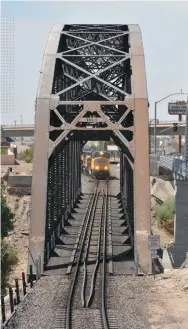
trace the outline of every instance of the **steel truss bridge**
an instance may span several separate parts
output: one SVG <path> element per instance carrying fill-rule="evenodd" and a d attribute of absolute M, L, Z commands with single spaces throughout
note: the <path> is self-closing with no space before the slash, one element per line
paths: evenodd
<path fill-rule="evenodd" d="M 151 261 L 148 246 L 148 235 L 150 231 L 149 149 L 148 126 L 148 98 L 147 94 L 144 55 L 141 33 L 138 25 L 55 25 L 50 32 L 44 53 L 36 102 L 34 148 L 34 164 L 32 186 L 32 206 L 29 245 L 29 266 L 40 257 L 43 271 L 55 246 L 65 222 L 68 218 L 81 194 L 81 171 L 80 152 L 87 141 L 113 139 L 121 150 L 120 173 L 120 192 L 119 197 L 122 201 L 124 213 L 129 222 L 129 234 L 133 247 L 141 268 L 149 274 Z"/>

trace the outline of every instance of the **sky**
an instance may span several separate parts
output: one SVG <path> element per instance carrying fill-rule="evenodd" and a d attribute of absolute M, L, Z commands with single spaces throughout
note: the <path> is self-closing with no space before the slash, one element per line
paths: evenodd
<path fill-rule="evenodd" d="M 164 97 L 170 94 L 182 91 L 188 94 L 188 44 L 187 40 L 188 24 L 188 2 L 154 1 L 119 1 L 72 1 L 30 1 L 2 1 L 2 12 L 14 17 L 15 23 L 15 42 L 14 61 L 15 65 L 14 84 L 14 110 L 10 113 L 2 113 L 2 124 L 14 124 L 15 119 L 19 125 L 22 116 L 22 120 L 23 124 L 30 124 L 34 123 L 34 107 L 37 90 L 42 58 L 49 31 L 55 23 L 70 24 L 140 24 L 144 48 L 148 93 L 148 97 L 150 105 L 149 112 L 150 118 L 154 118 L 154 103 Z M 169 98 L 165 101 L 159 103 L 157 107 L 157 117 L 161 120 L 177 120 L 177 116 L 168 116 L 168 101 L 181 99 L 186 101 L 186 96 L 180 96 L 176 95 Z"/>

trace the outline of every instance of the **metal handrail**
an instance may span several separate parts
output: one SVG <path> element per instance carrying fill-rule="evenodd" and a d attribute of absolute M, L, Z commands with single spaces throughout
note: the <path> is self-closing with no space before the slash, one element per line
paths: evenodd
<path fill-rule="evenodd" d="M 22 125 L 15 125 L 17 126 L 13 125 L 2 125 L 0 126 L 4 129 L 13 128 L 17 129 L 18 127 L 20 129 L 21 128 L 34 127 L 34 124 L 26 124 Z"/>
<path fill-rule="evenodd" d="M 188 162 L 182 159 L 175 159 L 171 156 L 167 156 L 169 155 L 165 156 L 160 156 L 160 164 L 161 166 L 169 169 L 176 174 L 177 174 L 185 178 L 188 178 Z"/>
<path fill-rule="evenodd" d="M 179 125 L 177 126 L 182 126 L 186 125 L 186 122 L 184 121 L 179 122 L 178 120 L 175 120 L 171 121 L 160 121 L 159 124 L 158 122 L 156 126 L 162 126 L 166 125 L 173 126 L 173 123 L 177 123 Z M 150 124 L 148 125 L 153 127 L 154 125 L 154 123 L 148 123 Z"/>
<path fill-rule="evenodd" d="M 188 178 L 188 162 L 184 160 L 176 159 L 174 159 L 174 166 L 173 170 L 175 173 L 180 175 L 186 178 Z"/>
<path fill-rule="evenodd" d="M 34 124 L 23 124 L 21 125 L 1 125 L 1 127 L 5 129 L 10 128 L 16 128 L 14 129 L 19 128 L 19 129 L 22 128 L 33 127 L 36 125 Z M 170 124 L 175 123 L 173 122 L 177 120 L 160 120 L 158 124 L 157 122 L 157 125 L 163 124 L 167 123 L 165 124 Z M 181 121 L 181 124 L 185 124 L 187 122 L 185 121 Z M 151 126 L 155 124 L 151 122 L 151 124 L 149 121 L 149 125 Z"/>

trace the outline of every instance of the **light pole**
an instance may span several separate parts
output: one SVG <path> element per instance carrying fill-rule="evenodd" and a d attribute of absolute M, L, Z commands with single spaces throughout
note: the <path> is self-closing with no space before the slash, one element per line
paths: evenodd
<path fill-rule="evenodd" d="M 155 110 L 154 119 L 155 117 L 154 121 L 155 119 L 154 128 L 154 154 L 158 153 L 155 151 L 157 151 L 156 144 L 156 127 L 157 121 L 156 123 L 157 118 L 156 120 L 157 116 L 157 104 L 166 99 L 169 97 L 173 96 L 174 95 L 188 95 L 188 93 L 184 93 L 180 92 L 182 93 L 174 93 L 170 94 L 163 98 L 155 102 Z"/>
<path fill-rule="evenodd" d="M 149 122 L 149 154 L 151 154 L 151 145 L 152 147 L 151 143 L 152 145 L 151 136 L 152 136 L 150 132 L 150 129 L 152 121 L 154 121 L 154 119 L 150 119 Z"/>
<path fill-rule="evenodd" d="M 20 121 L 22 127 L 23 124 L 23 115 L 21 113 Z M 21 142 L 23 145 L 23 137 L 21 137 Z"/>
<path fill-rule="evenodd" d="M 154 117 L 153 119 L 150 119 L 149 122 L 149 151 L 151 155 L 151 143 L 152 145 L 151 141 L 151 137 L 152 135 L 150 131 L 151 125 L 153 121 L 155 121 Z M 156 118 L 156 124 L 160 123 L 159 122 L 158 118 L 157 120 Z"/>

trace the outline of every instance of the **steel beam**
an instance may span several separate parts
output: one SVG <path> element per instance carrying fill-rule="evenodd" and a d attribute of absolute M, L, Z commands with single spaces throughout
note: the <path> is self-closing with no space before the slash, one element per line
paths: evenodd
<path fill-rule="evenodd" d="M 43 59 L 41 72 L 37 95 L 36 105 L 35 120 L 34 152 L 32 188 L 32 197 L 31 201 L 32 207 L 31 212 L 29 236 L 29 242 L 28 265 L 32 265 L 34 266 L 33 270 L 35 271 L 35 262 L 39 256 L 41 257 L 42 271 L 43 272 L 44 257 L 45 251 L 45 240 L 46 218 L 47 185 L 48 167 L 48 150 L 49 140 L 48 131 L 50 116 L 50 101 L 53 78 L 56 59 L 56 54 L 59 42 L 59 40 L 63 26 L 57 25 L 50 31 L 53 37 L 49 37 L 46 47 Z"/>
<path fill-rule="evenodd" d="M 139 264 L 146 273 L 151 273 L 151 257 L 148 248 L 148 235 L 150 234 L 151 230 L 150 189 L 149 153 L 148 119 L 148 101 L 146 81 L 145 71 L 144 54 L 140 30 L 137 25 L 129 25 L 131 50 L 132 56 L 131 60 L 133 76 L 132 78 L 133 82 L 133 88 L 135 100 L 134 121 L 135 130 L 134 137 L 135 158 L 134 167 L 134 197 L 135 211 L 134 215 L 135 249 L 135 253 L 138 253 Z"/>

